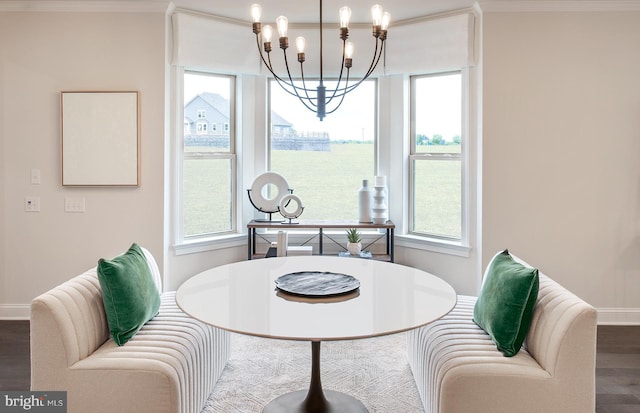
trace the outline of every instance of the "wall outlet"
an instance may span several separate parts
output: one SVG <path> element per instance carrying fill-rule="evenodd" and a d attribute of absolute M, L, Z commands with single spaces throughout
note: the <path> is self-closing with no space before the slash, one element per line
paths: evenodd
<path fill-rule="evenodd" d="M 30 196 L 26 196 L 24 200 L 24 207 L 26 212 L 40 212 L 40 197 Z"/>
<path fill-rule="evenodd" d="M 65 197 L 65 212 L 85 212 L 85 198 L 84 198 Z"/>

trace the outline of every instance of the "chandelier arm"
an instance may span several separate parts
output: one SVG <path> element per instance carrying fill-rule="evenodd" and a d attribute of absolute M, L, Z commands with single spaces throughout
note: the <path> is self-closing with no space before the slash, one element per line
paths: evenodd
<path fill-rule="evenodd" d="M 344 88 L 339 88 L 339 84 L 336 91 L 338 96 L 342 96 L 352 91 L 358 87 L 363 81 L 367 80 L 376 68 L 382 56 L 384 48 L 384 40 L 380 40 L 376 39 L 376 44 L 372 61 L 368 70 L 366 74 L 359 80 L 355 83 L 350 86 L 346 86 L 346 84 Z"/>
<path fill-rule="evenodd" d="M 257 32 L 255 36 L 256 37 L 256 41 L 257 49 L 259 53 L 260 57 L 262 61 L 269 70 L 272 71 L 264 57 L 262 50 L 260 47 L 260 42 L 259 35 Z"/>
<path fill-rule="evenodd" d="M 267 53 L 267 61 L 264 57 L 264 55 L 260 46 L 259 36 L 260 35 L 256 34 L 256 42 L 258 51 L 262 61 L 266 67 L 278 82 L 283 89 L 290 93 L 289 91 L 282 86 L 284 84 L 290 87 L 295 87 L 291 84 L 290 84 L 283 79 L 278 76 L 273 69 L 270 57 L 270 53 Z"/>
<path fill-rule="evenodd" d="M 361 81 L 364 80 L 370 76 L 377 66 L 381 56 L 382 56 L 382 52 L 384 48 L 384 40 L 380 40 L 376 38 L 374 53 L 370 66 L 368 70 L 364 76 Z"/>
<path fill-rule="evenodd" d="M 286 69 L 290 83 L 291 84 L 296 97 L 306 106 L 309 107 L 304 100 L 305 98 L 299 94 L 299 90 L 303 90 L 306 95 L 309 102 L 312 106 L 317 107 L 317 105 L 310 99 L 308 95 L 308 91 L 304 82 L 304 76 L 303 79 L 303 89 L 295 85 L 290 72 L 286 51 L 283 49 L 284 60 Z"/>
<path fill-rule="evenodd" d="M 256 41 L 257 49 L 259 53 L 261 59 L 267 69 L 276 77 L 278 76 L 274 73 L 270 57 L 270 53 L 267 52 L 267 54 L 268 62 L 264 57 L 264 55 L 260 46 L 259 34 L 256 34 Z"/>
<path fill-rule="evenodd" d="M 308 92 L 312 89 L 307 89 L 306 85 L 306 81 L 304 75 L 303 63 L 301 61 L 300 66 L 300 67 L 302 82 L 303 86 L 302 90 L 304 90 L 306 97 L 306 98 L 309 102 L 309 103 L 315 107 L 317 107 L 317 104 L 313 102 L 313 99 L 309 96 Z"/>
<path fill-rule="evenodd" d="M 342 104 L 346 95 L 346 92 L 345 92 L 340 95 L 339 94 L 340 99 L 339 103 L 336 106 L 336 107 L 329 111 L 326 115 L 331 114 L 337 110 Z M 348 85 L 349 77 L 349 69 L 347 69 L 347 74 L 346 79 L 345 86 L 344 90 L 346 90 Z"/>
<path fill-rule="evenodd" d="M 342 80 L 344 68 L 345 59 L 346 37 L 343 41 L 342 54 L 342 59 L 340 71 L 338 80 L 336 86 L 336 87 L 333 91 L 332 95 L 326 102 L 326 104 L 329 104 L 336 96 L 340 97 L 341 95 L 343 98 L 346 93 L 347 92 L 343 92 L 340 94 L 336 93 L 340 90 L 340 85 Z M 346 90 L 346 83 L 344 89 Z M 347 83 L 348 85 L 348 81 L 347 79 Z M 339 106 L 342 102 L 340 102 Z"/>
<path fill-rule="evenodd" d="M 289 68 L 286 50 L 283 50 L 285 64 L 290 83 L 285 80 L 274 74 L 276 80 L 283 90 L 284 90 L 291 95 L 298 98 L 301 103 L 309 110 L 317 114 L 316 106 L 313 101 L 309 96 L 306 87 L 303 82 L 303 90 L 307 97 L 307 100 L 300 96 L 299 91 L 300 87 L 296 86 L 293 81 Z M 283 86 L 283 84 L 289 86 L 291 90 Z"/>
<path fill-rule="evenodd" d="M 352 85 L 343 89 L 342 88 L 342 93 L 346 94 L 350 92 L 356 88 L 371 75 L 377 66 L 379 61 L 382 56 L 384 49 L 384 39 L 381 42 L 381 47 L 378 55 L 378 46 L 376 43 L 376 53 L 373 58 L 372 63 L 368 71 L 363 78 L 358 81 Z"/>
<path fill-rule="evenodd" d="M 295 86 L 292 81 L 290 82 L 289 82 L 276 74 L 272 67 L 271 59 L 270 58 L 270 54 L 268 54 L 269 65 L 269 69 L 272 74 L 281 86 L 281 88 L 283 84 L 287 86 L 292 89 L 295 89 Z M 294 94 L 287 89 L 284 89 L 287 91 L 292 94 Z"/>
<path fill-rule="evenodd" d="M 302 97 L 288 89 L 284 86 L 283 85 L 289 86 L 288 84 L 283 82 L 282 79 L 276 78 L 276 81 L 283 90 L 289 94 L 294 97 L 297 97 L 304 106 L 309 110 L 315 113 L 317 113 L 317 109 L 314 108 L 315 104 L 314 105 L 311 97 L 308 98 L 308 101 L 303 97 Z"/>

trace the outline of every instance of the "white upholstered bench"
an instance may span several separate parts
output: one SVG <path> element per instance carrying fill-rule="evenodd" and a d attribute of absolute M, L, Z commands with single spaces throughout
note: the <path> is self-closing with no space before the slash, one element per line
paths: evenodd
<path fill-rule="evenodd" d="M 514 357 L 506 357 L 498 350 L 488 334 L 474 323 L 473 318 L 476 297 L 458 296 L 458 303 L 450 313 L 436 322 L 408 333 L 408 359 L 426 413 L 555 413 L 593 413 L 595 409 L 596 312 L 594 308 L 540 272 L 539 277 L 539 290 L 533 314 L 532 323 L 522 349 Z"/>
<path fill-rule="evenodd" d="M 230 352 L 230 334 L 189 317 L 176 306 L 175 292 L 162 293 L 159 313 L 151 320 L 125 345 L 119 346 L 111 339 L 103 305 L 102 290 L 94 268 L 35 298 L 31 305 L 31 390 L 67 391 L 68 413 L 108 413 L 119 412 L 152 413 L 199 413 L 226 365 Z M 157 273 L 155 262 L 151 262 L 150 267 Z"/>

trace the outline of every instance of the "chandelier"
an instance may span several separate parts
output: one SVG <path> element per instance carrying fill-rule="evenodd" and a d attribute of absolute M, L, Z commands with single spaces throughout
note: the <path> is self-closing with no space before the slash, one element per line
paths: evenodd
<path fill-rule="evenodd" d="M 342 60 L 337 83 L 334 90 L 327 91 L 324 84 L 323 67 L 323 2 L 320 0 L 319 27 L 320 35 L 319 54 L 320 70 L 319 82 L 316 88 L 307 88 L 307 82 L 304 75 L 305 47 L 305 37 L 297 37 L 295 41 L 298 52 L 297 59 L 300 64 L 300 71 L 301 85 L 294 82 L 289 66 L 286 50 L 289 46 L 287 34 L 288 20 L 285 16 L 280 16 L 276 19 L 276 23 L 279 36 L 279 47 L 283 50 L 284 60 L 287 73 L 287 77 L 279 76 L 274 70 L 271 59 L 273 28 L 269 25 L 262 26 L 260 21 L 262 12 L 261 6 L 255 3 L 251 7 L 253 33 L 256 35 L 256 44 L 262 61 L 279 85 L 288 93 L 296 97 L 322 121 L 325 116 L 337 110 L 343 102 L 345 95 L 357 87 L 372 74 L 384 52 L 385 41 L 387 37 L 387 30 L 390 20 L 389 12 L 384 12 L 380 5 L 374 5 L 371 10 L 373 22 L 372 34 L 375 39 L 374 55 L 367 71 L 361 79 L 350 84 L 350 70 L 352 66 L 354 47 L 353 43 L 347 40 L 349 35 L 349 22 L 351 15 L 350 7 L 342 7 L 339 11 L 340 23 L 339 36 L 342 41 Z M 264 54 L 260 46 L 261 37 L 263 42 Z"/>

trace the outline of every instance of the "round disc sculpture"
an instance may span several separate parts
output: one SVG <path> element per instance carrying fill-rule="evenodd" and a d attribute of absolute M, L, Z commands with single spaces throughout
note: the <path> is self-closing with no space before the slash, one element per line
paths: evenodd
<path fill-rule="evenodd" d="M 258 221 L 272 221 L 272 214 L 278 212 L 292 223 L 291 220 L 300 216 L 304 208 L 299 197 L 292 194 L 293 190 L 289 188 L 289 184 L 283 176 L 275 172 L 265 172 L 255 178 L 250 189 L 247 190 L 249 199 L 252 205 L 259 211 L 268 214 L 269 218 L 265 220 L 255 220 Z M 297 209 L 288 212 L 287 207 L 291 201 L 297 202 Z M 275 189 L 275 194 L 269 194 L 269 189 Z"/>
<path fill-rule="evenodd" d="M 293 224 L 292 220 L 299 217 L 303 213 L 304 207 L 299 197 L 292 194 L 288 194 L 281 199 L 280 204 L 278 208 L 281 215 L 285 218 L 289 220 L 288 223 Z M 296 208 L 292 210 L 288 210 L 287 208 L 291 202 L 295 202 Z"/>

